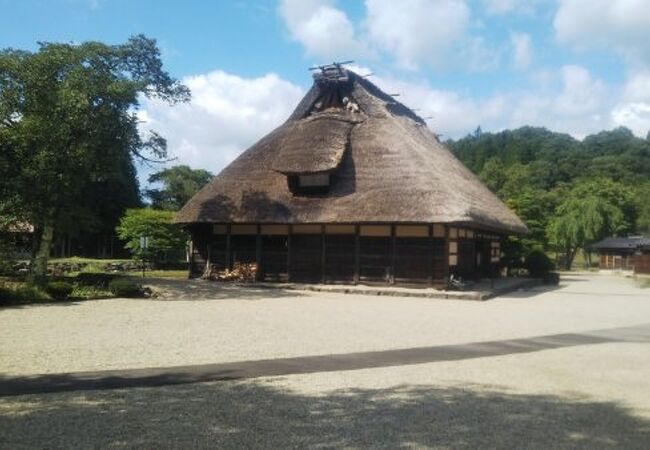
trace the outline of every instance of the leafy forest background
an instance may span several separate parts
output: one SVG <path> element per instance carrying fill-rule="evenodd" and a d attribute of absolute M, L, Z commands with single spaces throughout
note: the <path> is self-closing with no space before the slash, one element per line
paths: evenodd
<path fill-rule="evenodd" d="M 635 137 L 629 129 L 623 127 L 590 135 L 580 141 L 567 134 L 553 132 L 543 128 L 523 127 L 496 133 L 483 133 L 480 129 L 460 140 L 448 140 L 447 144 L 456 156 L 486 184 L 494 193 L 514 210 L 530 229 L 530 235 L 519 238 L 509 238 L 505 247 L 504 264 L 514 266 L 534 249 L 555 253 L 559 267 L 570 268 L 579 250 L 587 250 L 590 244 L 610 235 L 650 234 L 650 135 L 644 139 Z M 589 253 L 584 258 L 589 262 Z"/>

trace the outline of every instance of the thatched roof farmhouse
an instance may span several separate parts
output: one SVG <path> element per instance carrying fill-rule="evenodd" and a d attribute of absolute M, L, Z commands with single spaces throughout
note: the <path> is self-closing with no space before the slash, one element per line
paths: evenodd
<path fill-rule="evenodd" d="M 324 67 L 314 74 L 314 85 L 286 122 L 243 153 L 189 201 L 175 219 L 187 227 L 193 238 L 192 273 L 201 273 L 208 264 L 217 268 L 231 266 L 236 262 L 257 262 L 259 279 L 287 279 L 301 281 L 405 281 L 442 282 L 454 271 L 469 277 L 491 274 L 499 254 L 500 240 L 507 234 L 528 232 L 521 220 L 510 210 L 446 149 L 418 115 L 364 78 L 338 65 Z"/>

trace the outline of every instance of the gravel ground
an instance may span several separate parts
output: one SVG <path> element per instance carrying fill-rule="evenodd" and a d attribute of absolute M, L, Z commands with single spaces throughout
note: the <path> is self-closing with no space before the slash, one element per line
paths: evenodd
<path fill-rule="evenodd" d="M 0 448 L 408 448 L 647 449 L 650 441 L 650 345 L 628 342 L 586 345 L 522 354 L 384 368 L 174 386 L 0 397 Z M 650 322 L 650 291 L 636 288 L 630 279 L 594 275 L 568 277 L 558 290 L 517 293 L 484 303 L 421 299 L 381 298 L 314 293 L 306 294 L 216 288 L 205 284 L 169 285 L 176 297 L 184 290 L 186 300 L 109 300 L 66 306 L 41 306 L 0 310 L 0 369 L 5 375 L 107 368 L 120 368 L 225 361 L 396 348 L 501 339 L 635 325 Z"/>
<path fill-rule="evenodd" d="M 616 276 L 568 276 L 559 289 L 518 292 L 485 302 L 386 297 L 225 287 L 205 282 L 158 282 L 170 291 L 169 297 L 156 300 L 111 299 L 68 304 L 28 306 L 0 309 L 0 373 L 10 375 L 171 366 L 416 347 L 524 337 L 640 324 L 650 321 L 650 290 L 638 289 L 631 280 Z"/>
<path fill-rule="evenodd" d="M 646 344 L 605 344 L 475 360 L 239 381 L 122 390 L 31 395 L 0 399 L 0 448 L 236 448 L 441 448 L 468 449 L 484 448 L 569 449 L 647 449 L 650 441 L 650 386 L 650 353 Z"/>

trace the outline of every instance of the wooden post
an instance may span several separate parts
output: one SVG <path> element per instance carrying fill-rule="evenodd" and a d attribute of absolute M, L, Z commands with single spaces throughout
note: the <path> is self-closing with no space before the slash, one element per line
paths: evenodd
<path fill-rule="evenodd" d="M 227 231 L 226 238 L 226 268 L 230 270 L 232 267 L 232 262 L 231 241 L 231 224 L 227 224 L 226 227 L 227 228 L 226 233 Z"/>
<path fill-rule="evenodd" d="M 325 225 L 321 225 L 321 283 L 325 284 L 326 274 L 326 248 L 325 241 L 326 237 L 325 230 Z"/>
<path fill-rule="evenodd" d="M 360 280 L 360 227 L 357 223 L 355 226 L 355 239 L 354 262 L 354 270 L 353 283 L 358 284 Z"/>
<path fill-rule="evenodd" d="M 288 225 L 287 234 L 287 280 L 291 282 L 291 251 L 292 225 Z"/>
<path fill-rule="evenodd" d="M 429 223 L 428 228 L 428 239 L 427 262 L 427 285 L 433 285 L 433 241 L 433 225 Z"/>
<path fill-rule="evenodd" d="M 256 245 L 256 270 L 255 277 L 256 281 L 262 281 L 262 242 L 261 229 L 261 225 L 257 224 Z"/>
<path fill-rule="evenodd" d="M 394 284 L 395 282 L 396 255 L 396 227 L 393 223 L 391 226 L 391 263 L 389 281 L 390 284 Z"/>
<path fill-rule="evenodd" d="M 191 238 L 190 239 L 189 243 L 188 274 L 188 278 L 189 280 L 192 276 L 192 272 L 194 261 L 194 242 L 192 234 L 190 233 Z"/>
<path fill-rule="evenodd" d="M 446 223 L 444 226 L 445 234 L 444 256 L 443 261 L 443 266 L 444 270 L 443 271 L 445 287 L 449 281 L 450 270 L 449 269 L 449 227 Z"/>

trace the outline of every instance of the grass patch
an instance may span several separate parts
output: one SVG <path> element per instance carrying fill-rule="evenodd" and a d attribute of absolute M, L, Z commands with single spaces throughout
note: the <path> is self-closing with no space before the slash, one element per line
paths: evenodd
<path fill-rule="evenodd" d="M 57 290 L 52 288 L 65 285 L 72 289 L 67 296 L 67 300 L 76 301 L 82 300 L 105 299 L 119 297 L 149 296 L 152 292 L 141 286 L 138 279 L 140 272 L 113 273 L 97 272 L 83 272 L 75 275 L 70 274 L 53 278 L 48 285 L 52 292 L 29 285 L 23 280 L 15 277 L 0 277 L 0 306 L 8 306 L 41 303 L 56 302 Z M 171 279 L 187 279 L 187 272 L 179 270 L 159 270 L 146 272 L 148 276 Z M 123 289 L 111 290 L 110 284 L 115 282 L 118 287 L 122 285 Z"/>
<path fill-rule="evenodd" d="M 53 301 L 52 297 L 46 292 L 34 286 L 30 286 L 23 283 L 9 283 L 5 282 L 0 285 L 0 306 L 16 305 L 34 303 L 49 302 Z"/>
<path fill-rule="evenodd" d="M 81 263 L 94 264 L 99 265 L 112 263 L 119 264 L 129 263 L 133 261 L 132 259 L 106 259 L 92 258 L 78 257 L 74 257 L 64 258 L 55 258 L 49 259 L 48 263 L 57 264 L 55 263 L 70 264 L 83 264 Z"/>
<path fill-rule="evenodd" d="M 177 279 L 188 279 L 188 270 L 147 270 L 145 274 L 147 278 Z M 142 277 L 142 271 L 132 271 L 130 272 L 125 272 L 123 275 L 131 277 Z"/>
<path fill-rule="evenodd" d="M 650 288 L 650 278 L 646 278 L 646 279 L 641 280 L 641 288 Z"/>
<path fill-rule="evenodd" d="M 70 295 L 71 299 L 81 300 L 102 299 L 110 298 L 114 297 L 112 293 L 107 288 L 103 288 L 94 286 L 75 285 L 71 294 Z"/>

